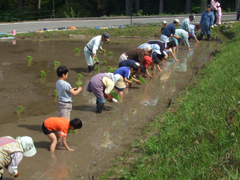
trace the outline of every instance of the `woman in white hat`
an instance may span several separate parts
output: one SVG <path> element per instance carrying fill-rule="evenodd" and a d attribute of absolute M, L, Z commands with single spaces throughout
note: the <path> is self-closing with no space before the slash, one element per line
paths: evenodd
<path fill-rule="evenodd" d="M 15 177 L 17 177 L 19 176 L 19 172 L 17 169 L 18 165 L 21 161 L 23 157 L 23 155 L 27 157 L 30 157 L 35 155 L 36 153 L 36 149 L 34 145 L 34 143 L 31 137 L 28 136 L 18 137 L 15 139 L 9 136 L 4 136 L 6 137 L 0 137 L 0 180 L 2 180 L 3 176 L 3 168 L 5 167 L 9 173 Z"/>

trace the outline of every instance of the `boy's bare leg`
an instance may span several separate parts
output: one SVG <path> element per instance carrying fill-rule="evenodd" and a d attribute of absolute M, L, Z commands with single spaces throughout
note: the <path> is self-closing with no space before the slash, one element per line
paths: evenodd
<path fill-rule="evenodd" d="M 118 93 L 121 98 L 123 98 L 123 91 L 119 91 L 118 89 Z"/>
<path fill-rule="evenodd" d="M 54 152 L 57 145 L 58 139 L 55 133 L 51 133 L 46 136 L 52 141 L 52 144 L 50 146 L 50 151 L 53 152 Z"/>

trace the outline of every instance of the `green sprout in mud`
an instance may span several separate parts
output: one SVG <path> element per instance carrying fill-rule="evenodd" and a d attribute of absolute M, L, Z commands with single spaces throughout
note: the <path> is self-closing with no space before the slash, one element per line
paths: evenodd
<path fill-rule="evenodd" d="M 59 97 L 58 96 L 57 90 L 54 90 L 55 97 Z"/>
<path fill-rule="evenodd" d="M 46 72 L 42 70 L 39 72 L 41 73 L 41 77 L 46 77 Z"/>
<path fill-rule="evenodd" d="M 60 62 L 58 61 L 54 61 L 55 67 L 59 67 L 60 66 Z"/>
<path fill-rule="evenodd" d="M 120 96 L 118 95 L 119 94 L 114 91 L 112 91 L 111 90 L 110 95 L 117 100 L 120 100 Z"/>
<path fill-rule="evenodd" d="M 107 63 L 107 61 L 105 59 L 103 62 L 103 65 L 106 65 Z"/>
<path fill-rule="evenodd" d="M 94 59 L 96 63 L 99 62 L 98 58 L 96 56 Z"/>
<path fill-rule="evenodd" d="M 80 53 L 80 49 L 78 48 L 76 48 L 75 51 L 75 53 Z"/>
<path fill-rule="evenodd" d="M 80 81 L 76 82 L 77 89 L 78 88 L 82 85 L 82 81 Z"/>
<path fill-rule="evenodd" d="M 78 80 L 81 80 L 83 76 L 80 72 L 78 75 Z"/>
<path fill-rule="evenodd" d="M 19 105 L 17 112 L 18 115 L 25 110 L 24 109 L 23 107 Z"/>
<path fill-rule="evenodd" d="M 96 71 L 100 71 L 100 67 L 98 65 L 95 69 Z"/>
<path fill-rule="evenodd" d="M 139 77 L 139 80 L 141 84 L 145 83 L 146 81 L 143 77 Z"/>
<path fill-rule="evenodd" d="M 33 57 L 31 56 L 27 56 L 27 58 L 28 62 L 32 62 Z"/>
<path fill-rule="evenodd" d="M 113 56 L 113 53 L 111 52 L 109 52 L 109 56 Z"/>

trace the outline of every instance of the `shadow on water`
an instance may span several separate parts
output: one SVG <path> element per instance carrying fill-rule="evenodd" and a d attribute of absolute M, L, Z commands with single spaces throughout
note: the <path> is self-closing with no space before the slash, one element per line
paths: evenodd
<path fill-rule="evenodd" d="M 18 127 L 25 128 L 33 131 L 42 132 L 42 125 L 34 125 L 20 124 L 22 125 L 18 125 Z"/>
<path fill-rule="evenodd" d="M 78 111 L 85 111 L 94 112 L 95 114 L 96 110 L 96 106 L 86 105 L 81 105 L 77 106 L 73 106 L 72 109 Z M 106 111 L 110 111 L 114 109 L 114 108 L 115 107 L 111 106 L 104 105 L 104 107 L 103 111 L 106 110 Z"/>
<path fill-rule="evenodd" d="M 86 68 L 78 67 L 80 68 L 70 68 L 70 70 L 72 70 L 78 73 L 86 72 L 87 74 L 88 70 L 86 65 Z"/>

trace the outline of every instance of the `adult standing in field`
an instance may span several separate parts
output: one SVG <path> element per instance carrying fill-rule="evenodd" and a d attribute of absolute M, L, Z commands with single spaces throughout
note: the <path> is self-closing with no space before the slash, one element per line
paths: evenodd
<path fill-rule="evenodd" d="M 188 38 L 190 37 L 188 32 L 182 29 L 177 29 L 175 32 L 175 36 L 179 38 L 172 37 L 172 40 L 175 41 L 177 48 L 178 48 L 182 40 L 184 40 L 186 43 L 188 47 L 188 50 L 191 50 Z"/>
<path fill-rule="evenodd" d="M 238 0 L 238 6 L 237 17 L 236 21 L 238 21 L 240 16 L 240 0 Z"/>
<path fill-rule="evenodd" d="M 145 55 L 146 56 L 150 56 L 152 54 L 152 50 L 150 46 L 145 49 L 142 49 L 136 48 L 123 53 L 120 57 L 119 60 L 119 62 L 129 59 L 133 60 L 140 63 L 143 61 Z"/>
<path fill-rule="evenodd" d="M 217 5 L 218 1 L 216 0 L 211 0 L 211 10 L 214 15 L 214 26 L 217 26 L 218 20 L 218 10 Z"/>
<path fill-rule="evenodd" d="M 199 40 L 202 40 L 203 39 L 203 35 L 204 35 L 206 31 L 207 35 L 207 38 L 209 42 L 210 40 L 211 29 L 214 21 L 214 15 L 211 11 L 211 6 L 209 5 L 207 5 L 207 10 L 203 12 L 201 17 L 200 24 L 202 27 L 201 26 L 201 31 Z"/>
<path fill-rule="evenodd" d="M 99 35 L 91 39 L 87 44 L 84 49 L 84 53 L 86 61 L 88 66 L 88 70 L 90 73 L 94 70 L 95 66 L 95 57 L 97 57 L 97 51 L 99 48 L 101 52 L 102 51 L 104 50 L 102 47 L 103 42 L 109 41 L 110 39 L 110 35 L 108 33 L 104 33 L 101 35 Z"/>
<path fill-rule="evenodd" d="M 4 136 L 6 137 L 0 137 L 0 180 L 4 179 L 3 178 L 3 168 L 5 167 L 10 174 L 11 175 L 15 177 L 18 177 L 19 175 L 18 166 L 21 161 L 22 161 L 23 157 L 23 156 L 30 157 L 35 155 L 37 151 L 34 145 L 34 143 L 31 137 L 26 136 L 18 137 L 15 139 L 9 136 Z"/>
<path fill-rule="evenodd" d="M 176 19 L 172 22 L 174 23 L 171 23 L 168 25 L 167 26 L 163 31 L 160 38 L 161 40 L 161 41 L 165 42 L 169 42 L 169 38 L 170 36 L 172 37 L 176 36 L 173 34 L 175 34 L 176 26 L 179 25 L 180 22 L 179 19 Z"/>
<path fill-rule="evenodd" d="M 190 15 L 189 18 L 185 18 L 182 22 L 180 26 L 180 29 L 184 29 L 185 31 L 190 32 L 190 28 L 189 25 L 190 27 L 190 22 L 192 22 L 195 18 L 195 16 L 194 15 Z"/>
<path fill-rule="evenodd" d="M 115 85 L 116 86 L 120 88 L 124 88 L 126 87 L 124 82 L 123 81 L 123 77 L 119 75 L 115 75 L 112 73 L 100 73 L 94 76 L 93 76 L 88 85 L 87 90 L 87 91 L 91 92 L 96 96 L 96 100 L 97 108 L 96 113 L 101 113 L 104 107 L 105 101 L 105 97 L 108 101 L 113 102 L 117 102 L 110 94 L 110 93 L 113 89 Z"/>

